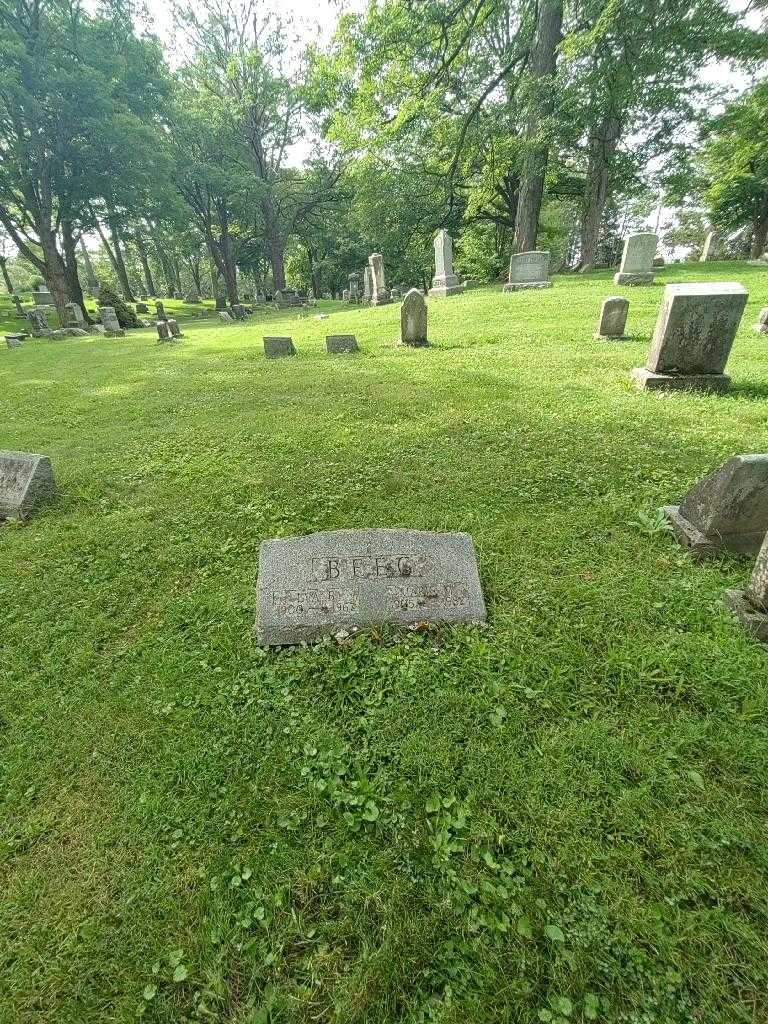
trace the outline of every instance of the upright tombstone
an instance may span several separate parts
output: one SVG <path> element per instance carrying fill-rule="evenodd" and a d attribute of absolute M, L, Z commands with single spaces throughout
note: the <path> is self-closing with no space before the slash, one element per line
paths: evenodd
<path fill-rule="evenodd" d="M 149 314 L 149 308 L 146 302 L 142 300 L 135 303 L 135 310 L 137 314 Z"/>
<path fill-rule="evenodd" d="M 343 289 L 342 294 L 342 301 L 346 302 L 350 302 L 350 290 L 348 289 Z"/>
<path fill-rule="evenodd" d="M 155 325 L 157 330 L 159 343 L 169 342 L 171 339 L 169 321 L 162 320 L 158 320 Z"/>
<path fill-rule="evenodd" d="M 26 316 L 30 324 L 31 333 L 34 338 L 49 337 L 52 335 L 52 330 L 49 325 L 44 311 L 37 307 L 26 312 Z"/>
<path fill-rule="evenodd" d="M 262 542 L 259 552 L 257 638 L 262 645 L 277 646 L 310 642 L 329 635 L 347 636 L 353 631 L 390 623 L 401 627 L 423 622 L 444 623 L 483 623 L 487 617 L 472 538 L 467 533 L 436 533 L 403 529 L 348 529 Z"/>
<path fill-rule="evenodd" d="M 35 305 L 42 306 L 48 306 L 55 305 L 55 301 L 52 295 L 46 285 L 42 284 L 33 289 L 32 293 Z"/>
<path fill-rule="evenodd" d="M 184 335 L 178 323 L 175 319 L 169 319 L 167 322 L 172 338 L 179 339 L 183 338 Z"/>
<path fill-rule="evenodd" d="M 37 509 L 53 500 L 56 495 L 56 486 L 49 457 L 37 454 L 9 451 L 0 451 L 0 519 L 18 518 L 25 519 Z"/>
<path fill-rule="evenodd" d="M 707 234 L 700 258 L 700 262 L 705 262 L 719 258 L 718 257 L 718 239 L 715 232 L 711 232 Z"/>
<path fill-rule="evenodd" d="M 369 258 L 369 262 L 371 270 L 371 284 L 372 290 L 370 302 L 373 306 L 388 304 L 391 300 L 389 293 L 386 286 L 383 258 L 382 254 L 374 253 Z"/>
<path fill-rule="evenodd" d="M 71 302 L 66 305 L 66 323 L 62 324 L 66 328 L 75 328 L 83 330 L 87 330 L 87 326 L 82 308 L 76 303 Z"/>
<path fill-rule="evenodd" d="M 401 305 L 401 334 L 400 341 L 402 345 L 413 347 L 424 347 L 428 345 L 427 326 L 427 306 L 425 298 L 418 289 L 413 288 L 408 291 Z"/>
<path fill-rule="evenodd" d="M 762 309 L 758 317 L 758 321 L 755 325 L 754 330 L 758 333 L 768 333 L 768 307 Z"/>
<path fill-rule="evenodd" d="M 101 320 L 104 327 L 104 333 L 106 337 L 123 337 L 126 333 L 121 327 L 114 307 L 110 306 L 101 306 L 100 309 Z"/>
<path fill-rule="evenodd" d="M 621 296 L 613 296 L 605 299 L 602 305 L 600 319 L 595 337 L 599 339 L 624 339 L 629 306 L 629 301 Z"/>
<path fill-rule="evenodd" d="M 370 266 L 366 266 L 364 269 L 364 280 L 363 301 L 366 305 L 370 303 L 372 294 L 372 275 Z"/>
<path fill-rule="evenodd" d="M 510 259 L 508 282 L 504 286 L 504 292 L 515 292 L 521 290 L 550 288 L 551 284 L 549 276 L 550 253 L 546 251 L 530 251 L 521 253 L 513 253 Z"/>
<path fill-rule="evenodd" d="M 708 282 L 704 283 L 667 285 L 656 325 L 646 366 L 633 368 L 631 375 L 638 388 L 669 390 L 700 390 L 710 392 L 725 392 L 730 384 L 730 378 L 723 373 L 749 294 L 740 283 L 733 282 Z"/>
<path fill-rule="evenodd" d="M 435 259 L 435 274 L 429 294 L 432 297 L 444 297 L 463 292 L 458 276 L 454 273 L 453 264 L 452 239 L 445 229 L 441 229 L 437 234 L 434 241 Z"/>
<path fill-rule="evenodd" d="M 359 279 L 357 273 L 351 273 L 348 278 L 349 284 L 349 302 L 357 304 L 360 298 L 359 291 Z"/>
<path fill-rule="evenodd" d="M 163 302 L 158 300 L 155 304 L 156 308 L 156 315 L 158 320 L 164 321 L 168 319 L 164 306 Z"/>
<path fill-rule="evenodd" d="M 328 335 L 326 338 L 326 346 L 328 354 L 351 354 L 359 352 L 359 346 L 355 335 Z"/>
<path fill-rule="evenodd" d="M 679 505 L 663 507 L 662 513 L 670 524 L 679 543 L 700 558 L 727 551 L 743 554 L 757 555 L 768 529 L 768 454 L 747 454 L 733 457 L 700 481 L 688 492 Z"/>
<path fill-rule="evenodd" d="M 278 358 L 296 355 L 296 350 L 293 342 L 291 336 L 266 336 L 263 338 L 264 346 L 264 350 L 266 358 Z"/>
<path fill-rule="evenodd" d="M 766 535 L 761 547 L 749 582 L 745 590 L 727 590 L 724 595 L 724 603 L 740 620 L 745 627 L 764 643 L 768 643 L 768 535 Z"/>
<path fill-rule="evenodd" d="M 654 278 L 653 269 L 653 264 L 659 239 L 655 233 L 643 232 L 630 235 L 625 241 L 619 272 L 614 277 L 614 283 L 626 285 L 641 285 L 653 283 Z"/>

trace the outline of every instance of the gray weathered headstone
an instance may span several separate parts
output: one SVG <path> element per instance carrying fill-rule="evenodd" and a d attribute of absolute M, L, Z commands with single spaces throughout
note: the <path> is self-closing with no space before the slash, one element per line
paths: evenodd
<path fill-rule="evenodd" d="M 423 347 L 428 345 L 427 326 L 427 305 L 423 295 L 418 289 L 412 288 L 406 295 L 401 306 L 401 344 L 413 347 Z"/>
<path fill-rule="evenodd" d="M 170 319 L 167 321 L 169 328 L 172 337 L 177 339 L 185 337 L 184 336 L 178 323 L 175 319 Z"/>
<path fill-rule="evenodd" d="M 630 235 L 625 241 L 619 272 L 614 277 L 614 284 L 635 285 L 650 284 L 654 281 L 653 264 L 659 239 L 655 233 L 643 232 Z"/>
<path fill-rule="evenodd" d="M 661 510 L 671 526 L 679 543 L 699 557 L 705 557 L 724 551 L 756 555 L 768 530 L 768 454 L 747 454 L 733 457 L 694 486 L 678 506 L 666 506 Z"/>
<path fill-rule="evenodd" d="M 328 354 L 349 354 L 358 352 L 359 348 L 357 340 L 355 335 L 328 335 L 326 338 L 326 346 Z"/>
<path fill-rule="evenodd" d="M 358 303 L 360 299 L 359 286 L 359 279 L 357 273 L 351 273 L 348 278 L 349 284 L 349 297 L 348 301 L 352 303 Z"/>
<path fill-rule="evenodd" d="M 364 280 L 363 301 L 366 305 L 370 303 L 372 292 L 372 275 L 370 266 L 365 266 L 363 274 Z"/>
<path fill-rule="evenodd" d="M 715 232 L 711 232 L 707 234 L 700 258 L 700 262 L 705 262 L 719 258 L 718 257 L 718 239 Z"/>
<path fill-rule="evenodd" d="M 768 307 L 761 309 L 760 313 L 758 317 L 758 321 L 755 325 L 754 330 L 759 333 L 768 333 Z"/>
<path fill-rule="evenodd" d="M 39 285 L 32 291 L 33 299 L 36 305 L 42 306 L 47 305 L 55 305 L 55 300 L 46 285 Z"/>
<path fill-rule="evenodd" d="M 164 304 L 162 301 L 156 301 L 155 305 L 156 307 L 156 315 L 158 320 L 164 321 L 168 319 L 167 315 L 165 311 Z"/>
<path fill-rule="evenodd" d="M 264 342 L 264 350 L 266 358 L 277 358 L 296 355 L 296 350 L 291 337 L 287 336 L 265 336 L 263 340 Z"/>
<path fill-rule="evenodd" d="M 0 451 L 0 519 L 16 518 L 24 519 L 43 505 L 53 500 L 56 494 L 56 487 L 50 460 L 47 456 L 37 454 L 12 451 Z"/>
<path fill-rule="evenodd" d="M 766 535 L 758 554 L 750 580 L 745 590 L 727 590 L 724 595 L 724 602 L 749 631 L 753 633 L 764 643 L 768 643 L 768 535 Z"/>
<path fill-rule="evenodd" d="M 25 313 L 30 325 L 32 336 L 36 338 L 45 337 L 50 337 L 53 332 L 48 322 L 45 312 L 42 308 L 35 307 Z"/>
<path fill-rule="evenodd" d="M 350 290 L 348 289 L 343 289 L 342 292 L 342 301 L 346 302 L 350 302 Z"/>
<path fill-rule="evenodd" d="M 728 390 L 730 378 L 723 373 L 749 295 L 741 284 L 733 282 L 709 282 L 694 284 L 675 284 L 666 286 L 646 366 L 633 368 L 631 376 L 639 388 L 669 390 L 682 389 L 721 392 Z"/>
<path fill-rule="evenodd" d="M 233 319 L 239 321 L 244 321 L 248 315 L 244 305 L 237 303 L 239 304 L 234 304 L 229 308 Z"/>
<path fill-rule="evenodd" d="M 452 240 L 446 229 L 441 229 L 437 234 L 434 241 L 435 259 L 435 274 L 429 294 L 432 297 L 444 297 L 463 292 L 458 276 L 454 273 L 453 262 Z"/>
<path fill-rule="evenodd" d="M 512 292 L 529 289 L 540 289 L 552 287 L 549 275 L 550 252 L 546 251 L 531 251 L 512 254 L 510 260 L 508 281 L 504 286 L 504 292 Z"/>
<path fill-rule="evenodd" d="M 169 323 L 168 321 L 158 320 L 155 325 L 157 330 L 159 342 L 162 343 L 170 341 L 171 337 Z"/>
<path fill-rule="evenodd" d="M 87 326 L 82 309 L 77 303 L 71 302 L 66 305 L 67 322 L 62 326 L 67 327 L 77 328 L 85 330 Z"/>
<path fill-rule="evenodd" d="M 136 301 L 135 307 L 136 313 L 146 314 L 149 313 L 149 307 L 145 301 Z"/>
<path fill-rule="evenodd" d="M 226 323 L 232 323 L 233 319 L 229 312 L 225 310 L 220 310 L 218 314 L 220 320 Z"/>
<path fill-rule="evenodd" d="M 259 555 L 257 633 L 260 644 L 278 646 L 312 641 L 326 635 L 347 635 L 355 630 L 389 623 L 405 626 L 423 622 L 446 623 L 485 622 L 486 612 L 472 538 L 466 533 L 435 533 L 403 529 L 355 529 L 318 533 L 300 537 L 263 541 Z"/>
<path fill-rule="evenodd" d="M 105 336 L 110 337 L 121 337 L 125 335 L 125 331 L 121 327 L 114 308 L 110 306 L 101 306 L 100 309 L 101 320 L 104 327 Z"/>
<path fill-rule="evenodd" d="M 8 348 L 10 349 L 23 347 L 23 343 L 26 336 L 25 334 L 6 334 L 5 338 Z"/>
<path fill-rule="evenodd" d="M 371 285 L 372 289 L 370 301 L 373 306 L 388 304 L 391 300 L 389 293 L 386 287 L 383 259 L 382 254 L 374 253 L 369 258 L 369 262 L 371 273 Z"/>
<path fill-rule="evenodd" d="M 620 339 L 624 338 L 629 305 L 629 301 L 625 298 L 620 296 L 613 296 L 605 299 L 602 305 L 599 323 L 595 338 Z"/>

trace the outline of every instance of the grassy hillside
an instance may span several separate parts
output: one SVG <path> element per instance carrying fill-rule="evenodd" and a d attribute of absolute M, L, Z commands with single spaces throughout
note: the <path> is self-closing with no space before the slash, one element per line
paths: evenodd
<path fill-rule="evenodd" d="M 429 303 L 430 350 L 397 348 L 399 305 L 362 310 L 325 302 L 308 314 L 276 313 L 237 326 L 187 321 L 184 344 L 157 346 L 152 330 L 0 350 L 0 446 L 51 455 L 62 500 L 26 524 L 0 528 L 0 1020 L 1 1024 L 200 1020 L 233 1024 L 479 1022 L 755 1022 L 768 1020 L 766 823 L 768 675 L 765 653 L 721 607 L 722 590 L 745 582 L 751 563 L 733 556 L 696 566 L 655 523 L 655 512 L 732 454 L 768 450 L 768 340 L 750 329 L 768 298 L 768 275 L 743 263 L 665 268 L 651 288 L 617 290 L 607 274 L 558 278 L 550 291 L 504 295 L 494 288 Z M 264 538 L 354 526 L 396 526 L 472 533 L 490 614 L 487 627 L 382 635 L 284 652 L 261 651 L 252 639 L 257 553 Z M 751 297 L 728 367 L 735 385 L 727 397 L 637 393 L 628 370 L 643 363 L 665 281 L 738 279 Z M 628 342 L 593 340 L 601 298 L 622 292 L 631 298 Z M 266 362 L 264 333 L 291 333 L 300 355 Z M 324 352 L 325 333 L 356 333 L 361 355 L 330 358 Z"/>

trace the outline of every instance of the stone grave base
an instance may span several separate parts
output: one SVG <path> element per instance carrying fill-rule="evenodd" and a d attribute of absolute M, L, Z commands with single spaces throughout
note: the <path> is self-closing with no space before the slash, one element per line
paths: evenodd
<path fill-rule="evenodd" d="M 638 389 L 659 390 L 687 390 L 717 393 L 724 393 L 730 388 L 730 377 L 724 374 L 685 374 L 673 375 L 653 372 L 644 367 L 634 367 L 631 372 L 631 377 Z"/>
<path fill-rule="evenodd" d="M 760 549 L 764 538 L 764 534 L 739 534 L 707 536 L 681 514 L 680 505 L 662 507 L 661 512 L 670 525 L 679 544 L 699 559 L 725 552 L 756 556 Z"/>
<path fill-rule="evenodd" d="M 432 285 L 428 292 L 429 297 L 445 297 L 456 294 L 463 293 L 464 289 L 460 283 L 457 275 L 453 274 L 452 275 L 434 278 Z"/>
<path fill-rule="evenodd" d="M 732 589 L 724 591 L 723 600 L 725 605 L 742 623 L 746 629 L 754 634 L 762 643 L 768 643 L 768 614 L 754 607 L 748 600 L 743 591 Z"/>
<path fill-rule="evenodd" d="M 654 281 L 654 273 L 617 273 L 613 279 L 614 283 L 618 285 L 627 285 L 631 286 L 652 284 Z"/>
<path fill-rule="evenodd" d="M 628 336 L 626 334 L 618 335 L 606 335 L 599 332 L 595 332 L 593 336 L 596 340 L 619 341 L 628 340 Z"/>
<path fill-rule="evenodd" d="M 506 283 L 503 288 L 503 292 L 515 292 L 521 290 L 549 288 L 553 286 L 551 281 L 535 281 L 530 282 L 522 282 Z"/>

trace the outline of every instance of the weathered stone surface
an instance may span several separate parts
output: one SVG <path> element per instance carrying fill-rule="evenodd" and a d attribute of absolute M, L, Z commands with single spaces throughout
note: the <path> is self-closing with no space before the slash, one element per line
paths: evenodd
<path fill-rule="evenodd" d="M 36 338 L 45 337 L 51 337 L 52 331 L 46 317 L 44 310 L 36 307 L 27 311 L 26 316 L 29 322 L 32 336 Z"/>
<path fill-rule="evenodd" d="M 348 278 L 349 284 L 349 292 L 348 301 L 352 303 L 358 303 L 360 300 L 360 296 L 359 279 L 357 273 L 351 273 Z"/>
<path fill-rule="evenodd" d="M 747 454 L 733 457 L 694 486 L 678 506 L 665 506 L 662 511 L 672 526 L 679 543 L 699 557 L 705 557 L 726 550 L 744 554 L 757 554 L 768 531 L 768 454 Z"/>
<path fill-rule="evenodd" d="M 125 331 L 121 327 L 114 308 L 110 306 L 100 306 L 100 312 L 101 318 L 104 329 L 105 336 L 110 337 L 121 337 L 125 335 Z"/>
<path fill-rule="evenodd" d="M 595 337 L 599 338 L 620 339 L 624 337 L 629 306 L 629 302 L 626 298 L 619 296 L 613 296 L 605 299 L 602 305 L 600 319 Z"/>
<path fill-rule="evenodd" d="M 458 277 L 454 272 L 453 265 L 452 238 L 445 229 L 441 229 L 437 234 L 434 241 L 435 257 L 435 274 L 429 294 L 432 297 L 444 297 L 464 292 Z"/>
<path fill-rule="evenodd" d="M 170 341 L 171 337 L 169 323 L 168 321 L 158 320 L 155 325 L 157 330 L 159 342 L 164 343 Z"/>
<path fill-rule="evenodd" d="M 719 258 L 718 250 L 719 246 L 719 241 L 715 232 L 710 232 L 706 237 L 700 258 L 700 262 L 705 262 Z"/>
<path fill-rule="evenodd" d="M 342 292 L 342 301 L 346 302 L 350 302 L 350 290 L 348 289 L 343 289 Z"/>
<path fill-rule="evenodd" d="M 219 319 L 223 322 L 228 323 L 232 323 L 233 321 L 231 316 L 229 312 L 224 310 L 218 312 Z"/>
<path fill-rule="evenodd" d="M 485 622 L 486 613 L 472 537 L 464 533 L 434 533 L 402 529 L 365 529 L 333 531 L 292 538 L 263 541 L 259 556 L 257 637 L 264 646 L 294 644 L 383 624 L 408 625 L 419 622 Z"/>
<path fill-rule="evenodd" d="M 371 287 L 372 289 L 370 301 L 373 306 L 388 304 L 391 300 L 390 294 L 386 287 L 383 258 L 382 254 L 374 253 L 369 258 L 369 262 L 371 273 Z"/>
<path fill-rule="evenodd" d="M 149 313 L 149 307 L 145 301 L 138 301 L 135 305 L 135 309 L 137 314 L 145 314 Z"/>
<path fill-rule="evenodd" d="M 359 346 L 355 335 L 328 335 L 326 338 L 326 345 L 328 354 L 350 354 L 359 352 Z"/>
<path fill-rule="evenodd" d="M 758 317 L 758 321 L 755 325 L 755 331 L 759 333 L 768 333 L 768 308 L 762 308 Z"/>
<path fill-rule="evenodd" d="M 9 349 L 23 347 L 23 342 L 26 335 L 24 334 L 8 334 L 4 336 Z"/>
<path fill-rule="evenodd" d="M 169 328 L 172 337 L 178 339 L 184 337 L 183 333 L 179 324 L 175 319 L 170 319 L 167 321 Z"/>
<path fill-rule="evenodd" d="M 24 318 L 26 314 L 25 313 L 19 296 L 15 294 L 11 295 L 11 299 L 14 304 L 17 318 Z"/>
<path fill-rule="evenodd" d="M 82 337 L 87 336 L 89 332 L 81 328 L 70 327 L 68 328 L 62 328 L 53 331 L 50 336 L 53 340 L 61 340 L 72 337 Z"/>
<path fill-rule="evenodd" d="M 614 278 L 614 283 L 628 285 L 650 284 L 654 281 L 653 264 L 659 239 L 655 233 L 643 232 L 628 236 L 625 242 L 619 271 Z"/>
<path fill-rule="evenodd" d="M 69 302 L 66 307 L 66 323 L 61 326 L 65 327 L 78 328 L 86 330 L 87 326 L 82 308 L 74 302 Z"/>
<path fill-rule="evenodd" d="M 240 304 L 233 304 L 230 308 L 231 315 L 234 320 L 241 321 L 245 320 L 248 314 L 244 305 Z"/>
<path fill-rule="evenodd" d="M 372 292 L 372 275 L 370 266 L 366 266 L 364 269 L 364 281 L 363 302 L 367 304 L 370 303 Z"/>
<path fill-rule="evenodd" d="M 552 287 L 549 275 L 550 253 L 546 251 L 530 251 L 521 253 L 513 253 L 510 259 L 508 282 L 504 286 L 504 292 L 513 292 L 532 288 L 536 289 Z"/>
<path fill-rule="evenodd" d="M 428 345 L 427 324 L 427 303 L 419 290 L 413 288 L 408 291 L 401 305 L 401 334 L 400 338 L 401 344 L 413 347 L 423 347 Z"/>
<path fill-rule="evenodd" d="M 0 518 L 25 518 L 42 506 L 53 500 L 56 494 L 56 487 L 49 457 L 38 454 L 9 451 L 0 451 Z"/>
<path fill-rule="evenodd" d="M 639 387 L 663 389 L 688 389 L 721 392 L 728 389 L 730 382 L 724 371 L 737 329 L 749 295 L 741 284 L 734 282 L 709 282 L 697 284 L 674 284 L 666 287 L 646 366 L 632 370 L 632 378 Z"/>
<path fill-rule="evenodd" d="M 749 583 L 744 591 L 734 590 L 727 590 L 724 595 L 724 602 L 749 631 L 753 633 L 764 643 L 768 643 L 768 536 L 766 536 L 759 551 Z"/>
<path fill-rule="evenodd" d="M 156 315 L 158 320 L 167 320 L 168 318 L 162 301 L 158 301 L 155 303 L 156 309 Z"/>
<path fill-rule="evenodd" d="M 46 285 L 40 285 L 32 291 L 33 298 L 35 305 L 42 306 L 46 305 L 50 306 L 55 305 L 55 300 Z"/>
<path fill-rule="evenodd" d="M 296 350 L 291 337 L 287 336 L 266 336 L 263 338 L 265 355 L 268 358 L 277 358 L 296 355 Z"/>

